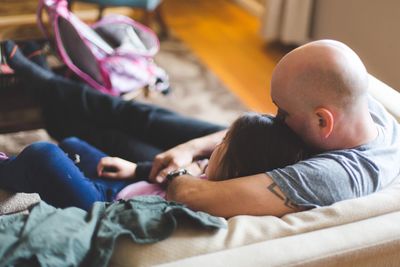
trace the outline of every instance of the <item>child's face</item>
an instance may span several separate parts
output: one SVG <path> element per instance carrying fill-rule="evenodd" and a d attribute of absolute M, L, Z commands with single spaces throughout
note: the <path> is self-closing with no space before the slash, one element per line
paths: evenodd
<path fill-rule="evenodd" d="M 208 165 L 205 171 L 205 174 L 209 180 L 215 180 L 221 177 L 217 177 L 217 175 L 221 172 L 218 171 L 221 166 L 221 163 L 227 148 L 226 139 L 226 137 L 221 143 L 216 146 L 211 155 L 209 160 Z"/>

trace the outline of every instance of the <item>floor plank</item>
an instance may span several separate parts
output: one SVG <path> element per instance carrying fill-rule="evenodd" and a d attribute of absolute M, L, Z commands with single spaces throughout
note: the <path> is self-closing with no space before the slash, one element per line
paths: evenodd
<path fill-rule="evenodd" d="M 185 42 L 199 57 L 226 85 L 235 94 L 251 109 L 262 112 L 275 112 L 275 108 L 269 96 L 269 85 L 273 69 L 277 62 L 284 53 L 278 49 L 274 49 L 273 46 L 268 48 L 259 34 L 260 27 L 258 18 L 250 14 L 229 0 L 166 0 L 163 7 L 164 15 L 171 31 Z"/>

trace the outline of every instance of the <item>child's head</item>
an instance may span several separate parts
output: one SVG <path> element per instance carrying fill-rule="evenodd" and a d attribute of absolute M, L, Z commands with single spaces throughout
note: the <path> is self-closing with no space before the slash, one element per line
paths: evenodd
<path fill-rule="evenodd" d="M 222 180 L 231 178 L 240 177 L 261 173 L 293 164 L 300 160 L 305 158 L 309 154 L 303 142 L 285 125 L 277 120 L 272 116 L 253 113 L 248 113 L 238 118 L 231 126 L 222 142 L 216 147 L 211 156 L 206 173 L 210 180 Z"/>

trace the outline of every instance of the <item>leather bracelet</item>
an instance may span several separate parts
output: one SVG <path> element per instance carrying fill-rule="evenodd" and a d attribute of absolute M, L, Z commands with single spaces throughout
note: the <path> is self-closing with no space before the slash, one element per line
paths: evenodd
<path fill-rule="evenodd" d="M 178 176 L 185 175 L 185 174 L 189 174 L 189 173 L 186 169 L 182 168 L 180 169 L 179 169 L 169 172 L 166 177 L 167 181 L 170 182 L 175 178 Z"/>

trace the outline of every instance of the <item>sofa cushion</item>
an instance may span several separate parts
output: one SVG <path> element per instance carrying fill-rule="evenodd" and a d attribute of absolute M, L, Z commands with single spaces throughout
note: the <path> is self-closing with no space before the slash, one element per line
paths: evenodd
<path fill-rule="evenodd" d="M 174 261 L 180 259 L 214 252 L 280 238 L 287 237 L 351 223 L 395 212 L 400 210 L 400 182 L 388 188 L 365 197 L 338 202 L 330 206 L 286 215 L 281 218 L 270 216 L 236 216 L 228 219 L 228 229 L 206 232 L 196 230 L 188 225 L 179 228 L 172 237 L 158 243 L 149 245 L 138 245 L 125 238 L 119 239 L 109 266 L 147 266 Z"/>
<path fill-rule="evenodd" d="M 384 106 L 389 113 L 395 117 L 398 122 L 400 122 L 400 94 L 396 91 L 381 81 L 374 77 L 375 76 L 370 75 L 368 92 L 379 102 Z"/>
<path fill-rule="evenodd" d="M 400 223 L 400 211 L 383 215 L 356 222 L 297 235 L 265 241 L 244 246 L 180 260 L 156 266 L 165 267 L 177 267 L 206 266 L 212 263 L 212 267 L 240 267 L 244 266 L 261 267 L 267 266 L 272 267 L 276 266 L 327 267 L 353 267 L 398 266 L 400 261 Z"/>

